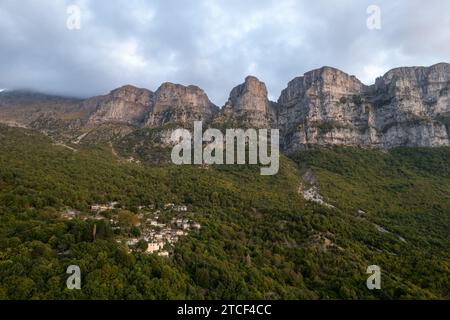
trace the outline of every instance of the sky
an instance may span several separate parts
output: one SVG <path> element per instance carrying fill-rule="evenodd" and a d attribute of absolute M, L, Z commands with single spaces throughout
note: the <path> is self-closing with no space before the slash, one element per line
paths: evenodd
<path fill-rule="evenodd" d="M 271 100 L 276 100 L 289 81 L 311 70 L 325 65 L 335 67 L 354 75 L 367 84 L 371 84 L 391 68 L 402 66 L 430 65 L 440 62 L 450 62 L 450 1 L 446 0 L 327 0 L 151 0 L 118 0 L 114 1 L 96 0 L 0 0 L 0 88 L 17 89 L 29 89 L 49 93 L 81 97 L 105 94 L 115 88 L 128 84 L 155 90 L 166 81 L 188 85 L 197 85 L 205 90 L 212 101 L 219 106 L 224 105 L 232 88 L 241 83 L 247 75 L 254 75 L 266 83 Z"/>

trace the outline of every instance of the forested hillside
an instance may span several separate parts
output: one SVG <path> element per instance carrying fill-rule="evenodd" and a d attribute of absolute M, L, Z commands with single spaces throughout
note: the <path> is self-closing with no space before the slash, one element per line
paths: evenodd
<path fill-rule="evenodd" d="M 226 166 L 210 167 L 159 165 L 128 161 L 108 145 L 58 145 L 42 134 L 23 129 L 0 127 L 0 299 L 319 299 L 367 299 L 450 298 L 450 149 L 395 149 L 389 152 L 351 148 L 318 148 L 298 153 L 290 159 L 282 156 L 279 175 L 260 176 L 259 168 L 248 166 Z M 107 220 L 98 221 L 89 216 L 93 204 L 117 201 L 120 206 L 107 214 L 140 213 L 139 207 L 153 205 L 162 211 L 167 203 L 187 204 L 189 218 L 202 225 L 200 230 L 179 240 L 168 258 L 142 252 L 129 252 L 126 246 L 116 241 L 119 235 Z M 382 291 L 369 291 L 366 287 L 366 268 L 374 263 L 382 268 Z M 82 290 L 68 290 L 66 286 L 68 265 L 80 265 L 82 273 Z M 305 200 L 300 189 L 314 183 L 328 206 Z M 65 219 L 62 213 L 69 208 L 87 215 L 86 219 Z M 307 172 L 313 172 L 314 179 L 301 178 Z"/>

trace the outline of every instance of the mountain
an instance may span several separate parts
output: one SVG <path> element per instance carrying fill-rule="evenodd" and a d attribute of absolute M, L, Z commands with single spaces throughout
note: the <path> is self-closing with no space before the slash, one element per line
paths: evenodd
<path fill-rule="evenodd" d="M 167 124 L 188 124 L 196 120 L 209 120 L 219 110 L 209 99 L 203 90 L 196 86 L 184 86 L 177 84 L 169 83 L 165 83 L 160 86 L 156 92 L 145 89 L 138 88 L 128 85 L 112 91 L 107 95 L 93 98 L 86 100 L 83 104 L 88 105 L 90 110 L 95 110 L 89 118 L 89 124 L 97 124 L 112 123 L 127 124 L 139 127 L 156 127 L 163 126 Z"/>
<path fill-rule="evenodd" d="M 403 146 L 448 146 L 450 133 L 449 121 L 450 117 L 449 89 L 450 85 L 450 64 L 441 63 L 430 67 L 419 67 L 399 68 L 390 71 L 376 81 L 375 85 L 365 86 L 356 78 L 334 68 L 326 67 L 312 71 L 291 81 L 281 95 L 278 102 L 281 106 L 279 113 L 279 125 L 282 132 L 284 150 L 293 152 L 312 144 L 321 145 L 339 145 L 377 147 L 387 149 Z"/>
<path fill-rule="evenodd" d="M 81 142 L 86 141 L 91 142 L 108 141 L 115 138 L 124 136 L 135 130 L 143 128 L 162 128 L 166 126 L 179 125 L 189 127 L 196 120 L 209 121 L 220 109 L 212 103 L 204 91 L 196 86 L 183 86 L 178 84 L 164 83 L 156 92 L 128 85 L 116 89 L 105 95 L 84 99 L 76 99 L 54 96 L 27 91 L 9 91 L 0 93 L 0 123 L 15 126 L 36 129 L 52 136 L 58 140 Z M 170 132 L 166 132 L 164 140 L 170 137 Z"/>
<path fill-rule="evenodd" d="M 363 135 L 368 128 L 367 124 L 369 119 L 368 113 L 361 100 L 361 94 L 366 88 L 358 79 L 330 66 L 308 72 L 304 76 L 293 79 L 282 92 L 278 102 L 281 106 L 278 121 L 283 139 L 282 144 L 285 149 L 291 151 L 296 150 L 311 144 L 334 144 L 351 145 L 366 144 L 364 140 L 369 139 Z"/>
<path fill-rule="evenodd" d="M 156 91 L 128 86 L 118 88 L 105 95 L 86 99 L 67 98 L 24 91 L 0 92 L 0 126 L 0 299 L 115 299 L 271 300 L 276 299 L 448 299 L 450 295 L 450 150 L 448 146 L 449 108 L 449 64 L 440 64 L 427 68 L 421 67 L 393 69 L 370 86 L 335 68 L 324 67 L 292 80 L 276 102 L 269 101 L 265 84 L 251 76 L 232 90 L 225 106 L 220 109 L 211 102 L 204 91 L 198 87 L 164 83 Z M 176 166 L 170 162 L 170 132 L 177 127 L 191 127 L 193 120 L 204 120 L 206 125 L 221 128 L 280 128 L 283 150 L 278 175 L 261 176 L 259 165 Z M 71 265 L 81 266 L 83 290 L 67 290 L 67 268 Z M 367 268 L 373 264 L 381 267 L 382 290 L 367 290 Z M 161 239 L 164 255 L 146 251 Z M 110 210 L 97 212 L 99 206 Z"/>
<path fill-rule="evenodd" d="M 208 121 L 218 112 L 218 107 L 211 102 L 205 92 L 199 87 L 191 85 L 187 86 L 169 83 L 163 83 L 155 93 L 152 111 L 147 119 L 146 126 L 155 127 L 171 124 L 191 125 L 193 121 L 199 120 Z"/>
<path fill-rule="evenodd" d="M 240 125 L 244 127 L 265 128 L 276 125 L 275 112 L 275 104 L 268 99 L 268 92 L 265 84 L 255 77 L 251 76 L 247 76 L 243 84 L 240 84 L 231 90 L 228 101 L 222 109 L 222 112 L 216 117 L 215 122 L 219 122 L 230 121 L 236 125 Z"/>
<path fill-rule="evenodd" d="M 383 147 L 390 148 L 401 146 L 448 146 L 450 133 L 450 97 L 449 93 L 450 85 L 450 64 L 441 63 L 428 68 L 420 67 L 400 68 L 389 71 L 386 75 L 376 81 L 376 85 L 371 88 L 374 92 L 373 103 L 375 110 L 375 124 L 380 133 L 380 142 Z"/>
<path fill-rule="evenodd" d="M 89 124 L 98 124 L 112 122 L 124 123 L 138 126 L 144 123 L 152 109 L 154 102 L 154 93 L 146 89 L 142 89 L 127 85 L 112 91 L 108 95 L 91 98 L 84 102 L 84 104 L 88 105 L 90 110 L 96 110 L 89 116 Z"/>
<path fill-rule="evenodd" d="M 450 65 L 445 62 L 428 67 L 406 67 L 394 69 L 377 79 L 375 84 L 369 86 L 365 85 L 355 77 L 332 67 L 324 67 L 309 72 L 292 80 L 282 92 L 277 102 L 269 101 L 266 85 L 254 76 L 248 76 L 243 83 L 232 89 L 225 105 L 220 109 L 210 101 L 205 91 L 196 86 L 186 86 L 165 82 L 155 92 L 127 85 L 112 91 L 106 95 L 83 100 L 65 98 L 20 91 L 0 93 L 0 123 L 34 128 L 63 139 L 95 141 L 100 140 L 105 141 L 130 134 L 135 130 L 150 128 L 160 130 L 159 141 L 166 143 L 174 126 L 191 127 L 194 120 L 202 120 L 208 125 L 223 128 L 230 127 L 279 128 L 281 135 L 281 148 L 289 154 L 313 145 L 332 145 L 355 146 L 388 149 L 405 146 L 416 147 L 450 146 L 450 105 L 449 98 L 450 76 Z"/>
<path fill-rule="evenodd" d="M 87 106 L 82 104 L 82 100 L 74 98 L 70 98 L 38 93 L 25 90 L 7 91 L 0 92 L 0 123 L 18 127 L 23 127 L 35 129 L 50 135 L 57 136 L 63 139 L 68 139 L 74 135 L 82 127 L 83 127 L 92 111 Z"/>

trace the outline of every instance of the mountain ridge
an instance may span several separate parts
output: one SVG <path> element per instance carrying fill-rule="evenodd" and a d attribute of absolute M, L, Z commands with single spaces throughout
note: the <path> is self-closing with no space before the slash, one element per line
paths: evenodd
<path fill-rule="evenodd" d="M 439 63 L 428 67 L 401 67 L 390 70 L 369 86 L 364 84 L 356 77 L 334 67 L 326 66 L 308 72 L 291 80 L 281 93 L 277 102 L 269 101 L 266 84 L 253 76 L 247 76 L 244 82 L 231 90 L 228 101 L 220 108 L 210 101 L 206 92 L 198 86 L 165 82 L 155 91 L 128 85 L 113 90 L 108 94 L 85 99 L 76 99 L 23 91 L 5 91 L 0 93 L 0 123 L 28 127 L 66 138 L 81 134 L 105 124 L 114 124 L 136 128 L 158 128 L 170 126 L 190 127 L 194 121 L 203 121 L 210 125 L 233 126 L 280 129 L 282 149 L 288 153 L 304 149 L 311 145 L 336 145 L 370 147 L 389 149 L 402 146 L 413 146 L 429 147 L 450 145 L 450 101 L 449 97 L 450 77 L 450 63 Z"/>

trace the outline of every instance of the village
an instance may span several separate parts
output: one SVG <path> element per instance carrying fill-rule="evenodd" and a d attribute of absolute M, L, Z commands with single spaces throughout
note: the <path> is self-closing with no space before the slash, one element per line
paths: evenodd
<path fill-rule="evenodd" d="M 67 209 L 61 213 L 61 217 L 67 220 L 80 219 L 85 221 L 89 219 L 93 219 L 99 221 L 109 221 L 110 224 L 116 235 L 116 241 L 126 246 L 129 252 L 144 252 L 148 254 L 156 254 L 162 257 L 169 257 L 174 245 L 183 237 L 187 236 L 191 232 L 201 230 L 201 225 L 192 221 L 188 217 L 188 208 L 185 204 L 177 205 L 170 203 L 165 204 L 162 209 L 156 209 L 154 205 L 143 206 L 139 206 L 137 214 L 131 212 L 123 209 L 118 209 L 119 202 L 111 202 L 107 204 L 95 204 L 91 206 L 91 215 L 83 214 L 76 210 L 71 209 Z"/>

